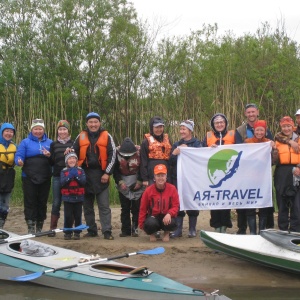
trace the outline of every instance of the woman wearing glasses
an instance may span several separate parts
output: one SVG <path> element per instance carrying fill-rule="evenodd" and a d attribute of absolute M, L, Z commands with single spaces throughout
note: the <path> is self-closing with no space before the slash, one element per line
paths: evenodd
<path fill-rule="evenodd" d="M 197 138 L 193 137 L 194 126 L 194 122 L 191 120 L 186 120 L 180 123 L 180 135 L 181 139 L 173 144 L 171 152 L 172 154 L 169 161 L 170 168 L 171 174 L 171 183 L 177 187 L 177 158 L 180 153 L 180 147 L 193 147 L 197 148 L 202 147 L 201 143 Z M 189 232 L 188 237 L 192 238 L 196 236 L 196 229 L 197 219 L 199 214 L 199 210 L 187 210 L 186 212 L 189 217 Z M 185 215 L 185 211 L 179 211 L 177 218 L 176 217 L 177 229 L 169 236 L 172 238 L 181 237 L 182 233 L 183 219 Z"/>
<path fill-rule="evenodd" d="M 15 164 L 22 167 L 22 186 L 24 197 L 24 210 L 25 218 L 28 228 L 28 233 L 42 232 L 42 230 L 47 211 L 47 203 L 51 182 L 50 146 L 52 142 L 45 133 L 45 127 L 43 119 L 36 119 L 32 121 L 31 130 L 27 138 L 22 140 L 17 150 L 15 157 Z"/>
<path fill-rule="evenodd" d="M 216 113 L 212 118 L 210 122 L 211 127 L 213 131 L 208 131 L 205 138 L 203 142 L 203 147 L 216 147 L 220 145 L 235 144 L 235 130 L 227 130 L 228 125 L 228 121 L 225 115 L 220 113 Z M 210 226 L 215 228 L 215 232 L 225 233 L 227 228 L 232 228 L 231 215 L 231 209 L 222 209 L 220 210 L 211 210 Z"/>

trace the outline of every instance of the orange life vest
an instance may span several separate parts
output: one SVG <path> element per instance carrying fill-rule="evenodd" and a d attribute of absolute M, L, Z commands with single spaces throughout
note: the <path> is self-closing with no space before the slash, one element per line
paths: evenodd
<path fill-rule="evenodd" d="M 105 171 L 107 166 L 107 161 L 108 157 L 107 154 L 108 136 L 108 132 L 106 131 L 102 131 L 95 145 L 95 148 L 98 147 L 99 152 L 99 156 L 98 159 L 100 164 L 103 171 Z M 79 136 L 79 144 L 80 148 L 79 153 L 78 166 L 81 166 L 86 159 L 86 155 L 87 151 L 90 146 L 90 142 L 89 140 L 87 131 L 82 131 Z M 97 153 L 97 149 L 95 149 L 94 148 L 95 153 Z M 85 163 L 88 165 L 88 162 Z"/>
<path fill-rule="evenodd" d="M 147 138 L 149 147 L 148 146 L 149 152 L 149 159 L 158 159 L 167 160 L 170 158 L 170 154 L 172 146 L 171 145 L 168 137 L 168 133 L 163 135 L 163 140 L 164 141 L 160 142 L 153 137 L 150 133 L 146 133 L 148 134 L 145 134 L 145 138 Z"/>
<path fill-rule="evenodd" d="M 224 140 L 224 145 L 233 144 L 235 143 L 234 134 L 235 133 L 234 130 L 229 130 L 224 137 L 222 137 L 223 142 Z M 209 131 L 208 133 L 207 131 L 207 146 L 209 147 L 214 144 L 217 144 L 220 139 L 216 137 L 213 131 Z"/>
<path fill-rule="evenodd" d="M 300 162 L 300 154 L 297 154 L 290 145 L 281 143 L 277 141 L 276 142 L 275 141 L 278 152 L 280 164 L 299 164 Z M 299 138 L 298 143 L 300 146 L 300 140 Z"/>

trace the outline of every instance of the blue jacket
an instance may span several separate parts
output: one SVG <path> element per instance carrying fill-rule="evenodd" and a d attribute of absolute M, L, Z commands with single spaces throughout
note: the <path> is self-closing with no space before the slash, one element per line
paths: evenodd
<path fill-rule="evenodd" d="M 27 138 L 23 139 L 20 144 L 17 150 L 15 157 L 15 164 L 18 165 L 18 159 L 21 159 L 26 165 L 26 160 L 30 158 L 38 157 L 42 157 L 43 155 L 42 151 L 45 149 L 50 152 L 50 145 L 52 142 L 52 140 L 48 138 L 46 134 L 45 133 L 40 141 L 37 137 L 33 136 L 31 132 L 30 132 Z M 22 176 L 26 178 L 26 175 L 24 171 L 22 171 Z M 49 161 L 49 168 L 50 166 L 50 159 Z M 35 168 L 38 166 L 31 166 Z M 27 167 L 31 168 L 30 166 Z"/>

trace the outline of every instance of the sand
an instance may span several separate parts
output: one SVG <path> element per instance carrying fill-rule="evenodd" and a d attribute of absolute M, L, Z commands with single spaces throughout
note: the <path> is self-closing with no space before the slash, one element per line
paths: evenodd
<path fill-rule="evenodd" d="M 140 230 L 140 237 L 119 237 L 120 229 L 120 208 L 112 208 L 112 221 L 114 240 L 112 241 L 104 240 L 99 230 L 99 237 L 93 238 L 82 238 L 78 241 L 73 240 L 65 241 L 62 233 L 58 233 L 54 239 L 46 236 L 35 239 L 46 243 L 82 252 L 86 254 L 98 254 L 102 257 L 108 257 L 121 254 L 154 248 L 162 245 L 166 250 L 164 254 L 153 256 L 138 255 L 121 259 L 118 261 L 135 266 L 146 266 L 151 270 L 190 286 L 208 291 L 212 291 L 216 289 L 224 289 L 229 290 L 238 286 L 247 288 L 252 287 L 299 287 L 300 282 L 300 278 L 294 275 L 271 269 L 231 257 L 221 253 L 217 253 L 205 246 L 201 241 L 198 233 L 196 238 L 188 238 L 188 216 L 184 218 L 184 227 L 183 237 L 164 242 L 160 240 L 154 243 L 149 241 L 149 237 Z M 5 225 L 4 229 L 19 234 L 27 234 L 27 229 L 23 213 L 23 208 L 16 207 L 12 207 Z M 210 214 L 209 211 L 201 211 L 198 218 L 197 229 L 197 233 L 200 229 L 209 230 L 213 230 L 209 225 Z M 228 234 L 235 234 L 237 229 L 236 222 L 236 218 L 233 212 L 233 228 L 228 230 Z M 43 230 L 49 230 L 50 214 L 49 212 Z M 59 228 L 63 228 L 63 218 L 59 218 Z M 99 226 L 99 218 L 96 214 L 96 220 Z"/>

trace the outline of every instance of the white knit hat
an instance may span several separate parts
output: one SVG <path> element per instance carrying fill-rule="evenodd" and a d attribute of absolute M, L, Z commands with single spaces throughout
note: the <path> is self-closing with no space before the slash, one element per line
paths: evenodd
<path fill-rule="evenodd" d="M 69 153 L 65 155 L 65 163 L 67 166 L 67 162 L 70 157 L 75 157 L 78 161 L 78 158 L 75 152 L 69 152 Z"/>
<path fill-rule="evenodd" d="M 31 130 L 33 129 L 33 128 L 37 126 L 42 126 L 40 127 L 45 128 L 44 120 L 42 119 L 35 119 L 32 121 Z"/>

